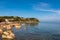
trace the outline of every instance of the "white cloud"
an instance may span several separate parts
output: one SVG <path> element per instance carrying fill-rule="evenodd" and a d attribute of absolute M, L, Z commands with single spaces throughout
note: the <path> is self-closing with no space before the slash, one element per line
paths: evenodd
<path fill-rule="evenodd" d="M 42 20 L 51 20 L 49 21 L 56 20 L 56 21 L 60 20 L 60 10 L 56 10 L 52 8 L 50 4 L 42 2 L 40 2 L 40 3 L 34 6 L 33 5 L 33 9 L 38 11 L 47 12 L 52 12 L 52 14 L 52 15 L 46 15 L 40 18 Z M 53 14 L 54 12 L 55 14 L 53 16 Z M 49 14 L 50 13 L 48 13 L 48 14 Z M 44 15 L 44 14 L 43 13 L 43 15 Z"/>
<path fill-rule="evenodd" d="M 60 14 L 60 10 L 56 10 L 50 9 L 46 10 L 48 9 L 39 9 L 39 11 L 44 11 L 53 12 L 59 14 Z"/>
<path fill-rule="evenodd" d="M 45 11 L 52 12 L 60 14 L 60 10 L 53 10 L 55 9 L 51 8 L 51 5 L 47 3 L 41 2 L 40 3 L 34 6 L 33 5 L 33 9 L 40 11 Z"/>
<path fill-rule="evenodd" d="M 41 8 L 50 8 L 50 4 L 44 3 L 45 2 L 41 2 L 37 5 Z"/>
<path fill-rule="evenodd" d="M 35 9 L 50 9 L 51 5 L 47 3 L 41 2 L 39 3 L 38 3 L 32 7 Z"/>

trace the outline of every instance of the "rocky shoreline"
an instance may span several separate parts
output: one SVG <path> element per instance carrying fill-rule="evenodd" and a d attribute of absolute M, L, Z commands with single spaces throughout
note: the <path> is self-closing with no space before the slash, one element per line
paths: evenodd
<path fill-rule="evenodd" d="M 12 32 L 12 28 L 15 27 L 16 29 L 20 29 L 21 25 L 25 25 L 25 23 L 38 23 L 40 21 L 38 19 L 34 18 L 21 18 L 17 16 L 0 16 L 0 35 L 2 39 L 2 40 L 5 39 L 14 39 L 15 37 L 14 33 Z"/>
<path fill-rule="evenodd" d="M 19 28 L 20 30 L 21 25 L 18 23 L 12 23 L 14 24 L 10 23 L 3 23 L 5 24 L 0 23 L 0 35 L 2 39 L 14 39 L 15 37 L 15 36 L 12 30 L 12 27 Z"/>

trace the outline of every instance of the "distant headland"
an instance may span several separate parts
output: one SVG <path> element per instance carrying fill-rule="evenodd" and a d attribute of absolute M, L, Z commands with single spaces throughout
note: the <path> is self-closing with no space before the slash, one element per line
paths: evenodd
<path fill-rule="evenodd" d="M 37 18 L 24 18 L 24 17 L 18 17 L 18 16 L 0 16 L 0 22 L 5 22 L 5 19 L 6 21 L 9 20 L 9 22 L 20 22 L 20 23 L 38 23 L 40 21 Z M 6 20 L 6 19 L 8 19 Z"/>
<path fill-rule="evenodd" d="M 22 25 L 26 25 L 23 23 L 38 23 L 40 21 L 36 18 L 26 18 L 15 16 L 0 16 L 0 34 L 1 38 L 5 40 L 6 39 L 12 39 L 16 38 L 15 34 L 13 33 L 12 28 L 15 27 L 16 29 L 20 29 Z"/>

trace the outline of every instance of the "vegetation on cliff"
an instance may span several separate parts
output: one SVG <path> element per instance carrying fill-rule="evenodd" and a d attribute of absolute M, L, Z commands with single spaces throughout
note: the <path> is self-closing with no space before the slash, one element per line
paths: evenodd
<path fill-rule="evenodd" d="M 0 16 L 0 22 L 4 22 L 5 20 L 6 19 L 7 19 L 11 22 L 15 22 L 15 21 L 19 22 L 30 23 L 36 23 L 40 21 L 36 18 L 26 18 L 15 16 Z"/>

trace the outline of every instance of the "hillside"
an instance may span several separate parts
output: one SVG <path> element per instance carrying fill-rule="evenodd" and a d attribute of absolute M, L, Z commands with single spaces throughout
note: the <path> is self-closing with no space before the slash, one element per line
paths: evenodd
<path fill-rule="evenodd" d="M 40 21 L 36 18 L 26 18 L 15 16 L 0 16 L 0 22 L 5 22 L 5 19 L 9 20 L 9 22 L 17 22 L 28 23 L 38 23 Z"/>

